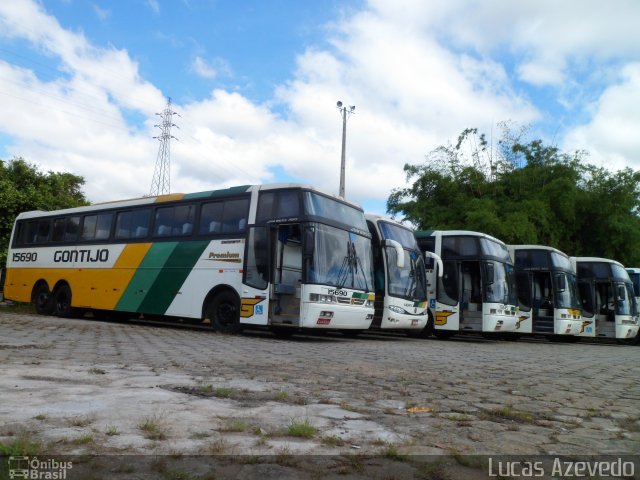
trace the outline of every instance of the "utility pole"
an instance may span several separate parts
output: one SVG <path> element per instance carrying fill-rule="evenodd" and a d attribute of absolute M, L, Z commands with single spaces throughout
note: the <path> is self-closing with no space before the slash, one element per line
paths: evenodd
<path fill-rule="evenodd" d="M 167 104 L 162 113 L 156 113 L 162 120 L 160 124 L 153 126 L 161 129 L 161 135 L 152 138 L 158 139 L 160 143 L 155 168 L 151 185 L 150 196 L 156 196 L 170 193 L 170 139 L 178 139 L 171 135 L 171 127 L 179 128 L 172 122 L 172 116 L 178 114 L 172 110 L 171 102 L 171 98 L 167 98 Z"/>
<path fill-rule="evenodd" d="M 340 112 L 342 119 L 343 126 L 342 131 L 341 165 L 340 176 L 339 196 L 344 199 L 345 197 L 345 164 L 346 142 L 346 124 L 348 116 L 355 112 L 355 106 L 343 107 L 343 103 L 340 101 L 337 102 L 337 107 Z"/>

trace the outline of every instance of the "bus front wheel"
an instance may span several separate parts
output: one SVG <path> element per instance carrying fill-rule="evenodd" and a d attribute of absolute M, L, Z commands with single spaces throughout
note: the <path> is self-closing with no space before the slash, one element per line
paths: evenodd
<path fill-rule="evenodd" d="M 34 287 L 32 295 L 32 303 L 37 313 L 41 315 L 51 315 L 53 308 L 53 303 L 51 293 L 48 287 L 45 283 L 40 283 Z"/>
<path fill-rule="evenodd" d="M 212 326 L 215 331 L 222 333 L 233 334 L 241 332 L 241 326 L 239 316 L 239 304 L 237 296 L 231 292 L 224 291 L 214 296 L 213 299 L 208 302 L 206 312 L 207 316 L 210 320 Z"/>

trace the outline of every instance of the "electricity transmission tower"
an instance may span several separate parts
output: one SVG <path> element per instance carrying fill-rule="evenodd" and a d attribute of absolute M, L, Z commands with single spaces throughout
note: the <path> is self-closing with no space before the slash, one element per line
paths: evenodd
<path fill-rule="evenodd" d="M 178 114 L 172 110 L 171 99 L 168 97 L 166 106 L 162 113 L 155 113 L 163 119 L 160 124 L 154 126 L 160 128 L 162 134 L 152 138 L 158 139 L 160 143 L 158 151 L 156 163 L 151 186 L 150 196 L 156 196 L 170 193 L 170 141 L 172 138 L 178 140 L 177 138 L 171 135 L 171 127 L 179 128 L 172 121 L 172 116 Z"/>

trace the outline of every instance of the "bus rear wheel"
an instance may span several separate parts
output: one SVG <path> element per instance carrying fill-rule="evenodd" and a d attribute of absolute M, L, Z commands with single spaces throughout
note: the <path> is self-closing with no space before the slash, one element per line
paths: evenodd
<path fill-rule="evenodd" d="M 53 302 L 51 294 L 48 287 L 45 283 L 40 283 L 34 287 L 32 294 L 32 303 L 37 313 L 41 315 L 50 315 L 53 310 Z"/>
<path fill-rule="evenodd" d="M 215 295 L 212 300 L 208 302 L 206 310 L 206 315 L 209 319 L 214 330 L 221 333 L 234 334 L 240 332 L 242 327 L 240 323 L 239 314 L 239 302 L 237 297 L 233 292 L 225 291 Z"/>
<path fill-rule="evenodd" d="M 72 294 L 71 289 L 68 285 L 64 284 L 55 289 L 53 296 L 53 312 L 56 316 L 64 318 L 70 318 L 76 314 L 76 310 L 71 306 Z"/>

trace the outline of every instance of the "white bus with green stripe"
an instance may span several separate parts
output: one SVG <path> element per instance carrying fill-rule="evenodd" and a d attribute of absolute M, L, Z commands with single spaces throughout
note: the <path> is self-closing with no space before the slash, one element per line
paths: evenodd
<path fill-rule="evenodd" d="M 583 337 L 616 339 L 619 343 L 634 343 L 639 330 L 637 314 L 637 307 L 633 285 L 629 276 L 623 265 L 612 259 L 593 257 L 571 257 L 572 265 L 577 273 L 578 287 L 582 308 L 582 323 L 578 336 Z"/>
<path fill-rule="evenodd" d="M 413 230 L 398 222 L 378 215 L 366 214 L 369 231 L 372 235 L 375 295 L 375 311 L 371 328 L 404 330 L 409 331 L 422 331 L 427 325 L 428 313 L 427 280 L 424 259 L 416 241 Z"/>
<path fill-rule="evenodd" d="M 235 333 L 245 325 L 269 326 L 279 333 L 291 333 L 301 329 L 363 330 L 369 327 L 373 318 L 373 280 L 371 244 L 363 211 L 360 207 L 309 187 L 291 184 L 243 186 L 206 192 L 164 195 L 49 212 L 35 211 L 20 214 L 15 222 L 8 254 L 5 293 L 6 298 L 20 302 L 33 302 L 38 313 L 69 317 L 91 312 L 97 317 L 109 316 L 145 318 L 169 317 L 208 322 L 217 331 Z"/>
<path fill-rule="evenodd" d="M 429 321 L 423 333 L 426 337 L 432 334 L 440 338 L 447 338 L 457 333 L 480 333 L 486 336 L 497 337 L 504 333 L 516 331 L 518 317 L 517 298 L 514 267 L 506 245 L 501 240 L 480 232 L 447 230 L 427 230 L 414 233 L 421 251 L 434 253 L 442 260 L 437 265 L 430 260 L 427 264 L 427 277 L 429 284 L 434 286 L 429 288 Z"/>

